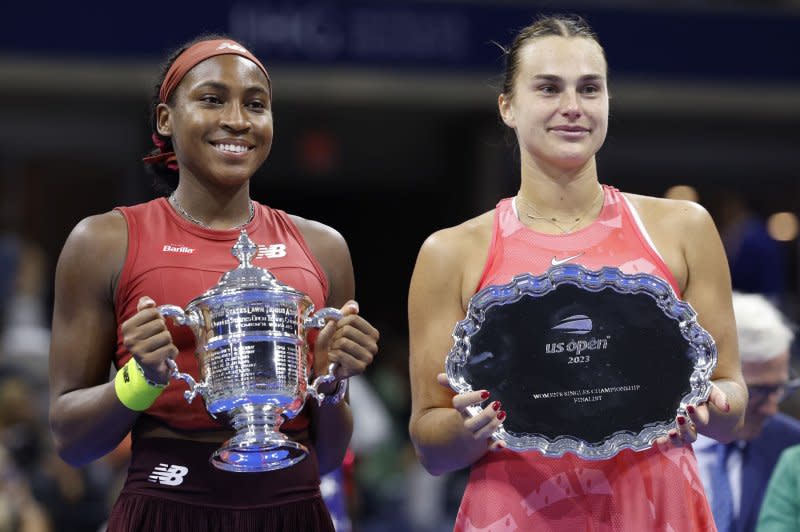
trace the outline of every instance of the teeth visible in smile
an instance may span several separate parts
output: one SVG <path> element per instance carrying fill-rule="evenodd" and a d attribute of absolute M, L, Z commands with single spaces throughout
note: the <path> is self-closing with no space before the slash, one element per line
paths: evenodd
<path fill-rule="evenodd" d="M 244 146 L 228 144 L 216 144 L 215 148 L 221 151 L 237 153 L 242 153 L 248 151 L 248 148 Z"/>

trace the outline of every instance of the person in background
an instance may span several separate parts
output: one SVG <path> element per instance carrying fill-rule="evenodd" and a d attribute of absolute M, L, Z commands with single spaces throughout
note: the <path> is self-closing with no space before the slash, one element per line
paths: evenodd
<path fill-rule="evenodd" d="M 749 394 L 744 423 L 737 440 L 726 444 L 700 435 L 694 445 L 702 480 L 711 503 L 719 532 L 749 532 L 755 529 L 765 490 L 781 453 L 788 447 L 800 443 L 800 421 L 779 412 L 779 404 L 800 387 L 800 381 L 790 375 L 790 348 L 795 334 L 782 313 L 763 295 L 734 292 L 733 301 L 742 370 Z"/>
<path fill-rule="evenodd" d="M 763 499 L 755 532 L 795 532 L 800 530 L 800 445 L 793 445 L 782 452 L 773 472 Z"/>

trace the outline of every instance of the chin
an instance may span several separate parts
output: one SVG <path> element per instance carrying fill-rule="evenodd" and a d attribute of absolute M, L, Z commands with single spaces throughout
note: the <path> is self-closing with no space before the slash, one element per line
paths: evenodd
<path fill-rule="evenodd" d="M 242 167 L 225 167 L 212 172 L 215 181 L 219 183 L 232 186 L 239 185 L 248 181 L 255 173 L 257 169 Z"/>
<path fill-rule="evenodd" d="M 558 157 L 551 158 L 551 164 L 556 167 L 568 170 L 572 170 L 579 169 L 588 164 L 591 158 L 587 158 L 584 153 L 579 155 L 565 155 Z"/>

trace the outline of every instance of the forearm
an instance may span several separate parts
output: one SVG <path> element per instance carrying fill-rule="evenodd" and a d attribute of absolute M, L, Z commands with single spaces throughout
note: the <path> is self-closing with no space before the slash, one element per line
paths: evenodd
<path fill-rule="evenodd" d="M 744 414 L 748 398 L 747 390 L 743 383 L 732 379 L 715 379 L 713 383 L 725 393 L 729 407 L 728 412 L 712 404 L 709 404 L 711 418 L 706 435 L 724 443 L 728 443 L 736 439 L 738 430 L 743 426 Z"/>
<path fill-rule="evenodd" d="M 320 474 L 323 475 L 337 468 L 342 463 L 352 436 L 353 426 L 352 414 L 347 401 L 343 400 L 337 404 L 331 405 L 314 406 L 314 430 L 312 436 L 318 457 Z"/>
<path fill-rule="evenodd" d="M 439 475 L 459 470 L 469 466 L 485 454 L 489 446 L 488 440 L 483 438 L 476 440 L 471 432 L 464 427 L 464 421 L 458 411 L 452 408 L 432 408 L 411 421 L 410 434 L 417 455 L 421 463 L 430 474 Z"/>
<path fill-rule="evenodd" d="M 58 455 L 73 466 L 80 466 L 103 456 L 115 448 L 132 428 L 140 413 L 129 409 L 121 404 L 115 393 L 114 381 L 90 388 L 76 390 L 61 395 L 52 403 L 50 413 L 50 425 Z"/>

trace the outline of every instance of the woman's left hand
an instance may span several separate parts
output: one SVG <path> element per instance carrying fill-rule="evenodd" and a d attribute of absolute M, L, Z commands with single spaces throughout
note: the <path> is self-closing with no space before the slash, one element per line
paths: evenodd
<path fill-rule="evenodd" d="M 351 300 L 341 307 L 342 317 L 338 321 L 330 320 L 323 328 L 317 338 L 315 349 L 315 370 L 317 375 L 323 375 L 327 373 L 327 369 L 331 362 L 335 364 L 334 374 L 337 379 L 342 379 L 363 373 L 378 351 L 379 332 L 371 324 L 358 314 L 359 308 L 357 301 Z"/>
<path fill-rule="evenodd" d="M 729 412 L 730 406 L 726 394 L 712 381 L 709 396 L 707 401 L 696 406 L 690 405 L 686 407 L 686 416 L 680 415 L 676 416 L 676 428 L 670 430 L 668 434 L 655 440 L 658 445 L 669 445 L 678 447 L 696 441 L 698 432 L 704 433 L 713 421 L 713 409 L 722 412 Z"/>

